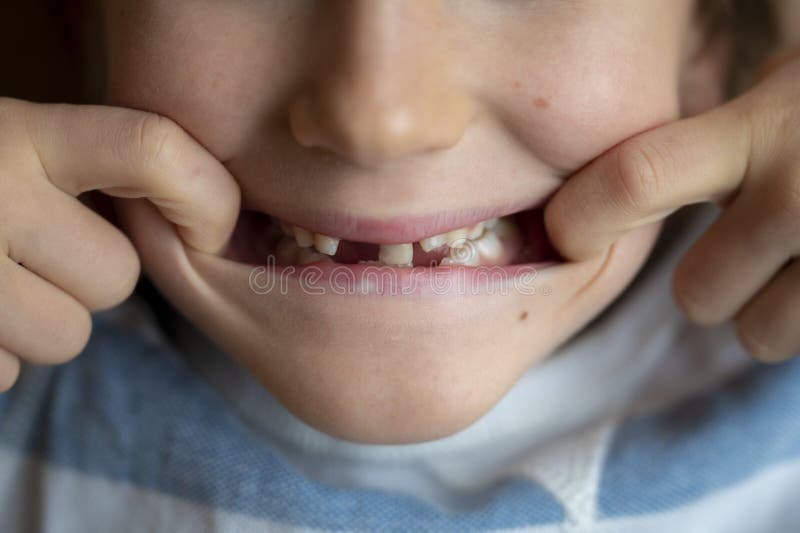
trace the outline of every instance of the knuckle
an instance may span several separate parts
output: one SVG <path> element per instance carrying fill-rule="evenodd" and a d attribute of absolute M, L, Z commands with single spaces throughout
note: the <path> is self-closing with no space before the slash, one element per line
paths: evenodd
<path fill-rule="evenodd" d="M 654 200 L 658 198 L 663 181 L 664 170 L 668 158 L 667 152 L 653 143 L 638 139 L 622 144 L 616 154 L 616 167 L 618 191 L 623 206 L 635 212 L 641 212 L 646 211 L 654 207 Z"/>
<path fill-rule="evenodd" d="M 786 219 L 794 228 L 800 218 L 800 169 L 796 169 L 795 175 L 790 175 L 778 180 L 774 192 L 774 201 L 777 213 Z"/>
<path fill-rule="evenodd" d="M 757 138 L 760 150 L 764 153 L 775 156 L 782 150 L 784 146 L 789 146 L 798 139 L 798 127 L 800 127 L 800 106 L 775 106 L 768 102 L 758 108 L 760 113 L 752 118 L 756 123 L 755 128 L 758 133 Z"/>
<path fill-rule="evenodd" d="M 178 149 L 178 143 L 182 130 L 171 120 L 163 116 L 153 113 L 143 113 L 133 121 L 130 133 L 132 138 L 130 146 L 134 146 L 133 157 L 146 165 L 157 166 L 176 157 Z"/>

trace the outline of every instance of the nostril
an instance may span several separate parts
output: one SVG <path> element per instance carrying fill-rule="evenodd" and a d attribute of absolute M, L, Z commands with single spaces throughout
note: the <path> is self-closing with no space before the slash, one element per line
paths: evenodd
<path fill-rule="evenodd" d="M 289 111 L 289 126 L 293 137 L 299 145 L 310 148 L 320 145 L 321 140 L 318 129 L 318 118 L 315 118 L 315 111 L 311 108 L 312 104 L 311 99 L 304 95 L 297 98 L 292 104 Z"/>
<path fill-rule="evenodd" d="M 444 90 L 440 87 L 409 86 L 388 88 L 364 82 L 358 84 L 330 81 L 327 85 L 310 87 L 298 95 L 291 105 L 289 111 L 290 128 L 295 141 L 303 147 L 325 149 L 362 167 L 375 168 L 391 160 L 415 154 L 450 148 L 458 143 L 477 110 L 469 96 L 456 90 Z"/>
<path fill-rule="evenodd" d="M 389 159 L 400 156 L 414 149 L 413 130 L 414 120 L 409 110 L 402 107 L 382 108 L 364 103 L 364 108 L 347 111 L 342 109 L 336 110 L 320 109 L 311 98 L 305 97 L 299 99 L 293 104 L 289 114 L 290 128 L 295 141 L 303 147 L 325 149 L 361 166 L 374 167 Z"/>

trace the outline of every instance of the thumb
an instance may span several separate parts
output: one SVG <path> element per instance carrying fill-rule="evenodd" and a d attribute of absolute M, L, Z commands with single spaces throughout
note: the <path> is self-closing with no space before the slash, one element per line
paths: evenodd
<path fill-rule="evenodd" d="M 570 178 L 548 203 L 545 209 L 545 224 L 552 242 L 564 257 L 575 260 L 587 259 L 599 253 L 629 231 L 660 220 L 685 205 L 705 201 L 722 201 L 738 188 L 748 168 L 751 140 L 750 131 L 738 109 L 725 105 L 695 117 L 674 122 L 638 135 L 629 139 L 605 153 Z"/>
<path fill-rule="evenodd" d="M 181 238 L 190 246 L 204 252 L 217 253 L 224 247 L 235 225 L 240 205 L 240 191 L 237 183 L 221 163 L 186 132 L 171 120 L 156 114 L 118 107 L 53 104 L 36 104 L 14 100 L 8 105 L 28 107 L 23 114 L 36 157 L 43 173 L 56 187 L 73 196 L 94 189 L 119 198 L 145 198 L 154 204 L 165 218 L 176 225 Z"/>

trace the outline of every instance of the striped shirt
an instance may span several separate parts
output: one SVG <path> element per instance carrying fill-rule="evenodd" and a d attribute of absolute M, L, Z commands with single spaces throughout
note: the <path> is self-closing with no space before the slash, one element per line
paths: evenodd
<path fill-rule="evenodd" d="M 299 422 L 238 366 L 184 324 L 185 337 L 171 345 L 136 297 L 117 310 L 95 314 L 92 338 L 81 356 L 62 367 L 24 366 L 18 385 L 0 397 L 0 532 L 61 532 L 440 531 L 625 532 L 784 532 L 800 530 L 800 360 L 773 366 L 752 363 L 738 345 L 730 327 L 699 328 L 685 322 L 669 301 L 668 262 L 650 272 L 608 317 L 524 376 L 494 409 L 467 429 L 441 440 L 407 445 L 364 445 L 335 439 Z"/>

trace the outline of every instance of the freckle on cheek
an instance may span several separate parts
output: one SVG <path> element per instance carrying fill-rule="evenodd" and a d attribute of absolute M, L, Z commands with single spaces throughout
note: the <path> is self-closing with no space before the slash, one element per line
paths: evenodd
<path fill-rule="evenodd" d="M 546 109 L 550 107 L 550 105 L 549 101 L 544 98 L 541 97 L 537 97 L 533 99 L 533 103 L 537 108 L 542 109 Z"/>
<path fill-rule="evenodd" d="M 523 311 L 520 315 L 519 317 L 520 321 L 522 321 L 526 320 L 528 316 L 528 312 L 527 311 Z"/>
<path fill-rule="evenodd" d="M 521 87 L 521 83 L 518 81 L 514 81 L 512 85 L 514 87 L 512 88 L 519 89 Z"/>

